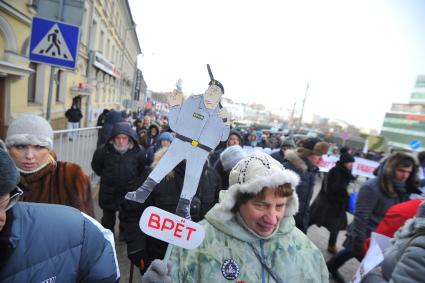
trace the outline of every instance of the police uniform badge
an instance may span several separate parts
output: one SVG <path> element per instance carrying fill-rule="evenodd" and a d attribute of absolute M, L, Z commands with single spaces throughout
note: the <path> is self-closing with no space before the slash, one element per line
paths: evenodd
<path fill-rule="evenodd" d="M 221 268 L 222 274 L 227 280 L 235 280 L 240 274 L 240 270 L 239 266 L 235 260 L 231 259 L 226 259 L 223 263 Z"/>

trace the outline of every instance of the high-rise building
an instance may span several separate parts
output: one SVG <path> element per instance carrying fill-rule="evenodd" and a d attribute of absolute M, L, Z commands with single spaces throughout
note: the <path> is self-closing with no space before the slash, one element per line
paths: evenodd
<path fill-rule="evenodd" d="M 425 75 L 421 75 L 417 77 L 414 89 L 411 94 L 408 104 L 396 103 L 392 104 L 390 112 L 386 113 L 382 129 L 380 134 L 386 138 L 390 146 L 399 148 L 412 149 L 411 144 L 412 143 L 420 146 L 416 151 L 421 151 L 425 150 Z"/>

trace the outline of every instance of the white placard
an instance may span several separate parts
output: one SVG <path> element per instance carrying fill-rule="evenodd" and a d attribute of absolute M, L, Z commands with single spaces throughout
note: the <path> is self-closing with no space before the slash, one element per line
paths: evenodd
<path fill-rule="evenodd" d="M 144 233 L 155 238 L 186 249 L 193 249 L 199 246 L 202 242 L 205 236 L 205 231 L 203 227 L 197 223 L 178 216 L 153 206 L 150 206 L 144 210 L 139 222 L 139 226 Z"/>
<path fill-rule="evenodd" d="M 362 158 L 359 158 L 355 157 L 355 161 L 353 165 L 352 172 L 353 176 L 354 175 L 362 176 L 370 178 L 374 178 L 376 177 L 373 173 L 375 169 L 379 166 L 379 162 L 374 161 Z"/>
<path fill-rule="evenodd" d="M 382 262 L 384 259 L 384 252 L 390 244 L 390 240 L 391 238 L 384 235 L 372 232 L 370 246 L 365 256 L 357 269 L 356 273 L 350 283 L 360 283 L 363 277 Z"/>
<path fill-rule="evenodd" d="M 323 172 L 329 172 L 330 169 L 334 167 L 336 163 L 339 159 L 339 156 L 335 155 L 322 155 L 322 158 L 318 166 L 320 171 Z"/>

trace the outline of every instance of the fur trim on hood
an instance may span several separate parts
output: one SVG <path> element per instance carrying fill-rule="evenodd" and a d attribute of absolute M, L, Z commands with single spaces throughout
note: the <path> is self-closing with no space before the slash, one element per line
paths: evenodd
<path fill-rule="evenodd" d="M 299 170 L 304 172 L 308 170 L 308 167 L 304 160 L 301 158 L 295 150 L 286 150 L 284 153 L 285 157 L 293 166 Z"/>
<path fill-rule="evenodd" d="M 226 191 L 222 191 L 218 208 L 220 215 L 224 220 L 231 220 L 235 215 L 231 210 L 235 206 L 238 193 L 244 193 L 257 194 L 261 192 L 263 188 L 275 188 L 281 185 L 289 183 L 293 190 L 292 196 L 288 197 L 285 213 L 285 217 L 294 215 L 298 210 L 298 198 L 295 189 L 299 182 L 299 178 L 297 174 L 290 170 L 285 169 L 281 164 L 266 153 L 258 152 L 248 156 L 237 163 L 231 171 L 229 175 L 229 189 Z"/>
<path fill-rule="evenodd" d="M 406 191 L 409 193 L 421 193 L 418 188 L 419 188 L 418 171 L 418 163 L 416 158 L 412 154 L 402 152 L 398 152 L 391 155 L 380 164 L 378 171 L 378 178 L 381 190 L 386 194 L 391 197 L 396 197 L 397 193 L 393 183 L 395 179 L 395 172 L 398 166 L 407 162 L 413 164 L 412 171 L 405 183 L 406 183 Z"/>

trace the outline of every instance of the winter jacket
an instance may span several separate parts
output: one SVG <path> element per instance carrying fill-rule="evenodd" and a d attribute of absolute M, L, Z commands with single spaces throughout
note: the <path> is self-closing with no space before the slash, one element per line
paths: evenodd
<path fill-rule="evenodd" d="M 380 269 L 378 268 L 369 273 L 363 278 L 362 283 L 382 283 L 386 282 L 405 283 L 424 282 L 425 274 L 425 219 L 421 217 L 417 217 L 407 221 L 405 225 L 399 230 L 397 232 L 391 246 L 385 251 L 384 258 Z"/>
<path fill-rule="evenodd" d="M 349 184 L 354 178 L 351 173 L 344 165 L 337 161 L 337 165 L 330 169 L 327 175 L 322 182 L 322 187 L 317 198 L 316 198 L 311 207 L 310 225 L 316 224 L 317 225 L 326 227 L 329 231 L 336 232 L 340 230 L 345 230 L 347 226 L 347 219 L 346 212 L 349 196 L 347 190 Z"/>
<path fill-rule="evenodd" d="M 87 214 L 93 216 L 94 214 L 90 179 L 83 171 L 79 165 L 70 162 L 60 161 L 55 161 L 55 154 L 51 152 L 52 162 L 40 170 L 34 173 L 28 174 L 21 173 L 21 181 L 20 185 L 24 192 L 21 200 L 29 202 L 60 204 L 74 207 Z"/>
<path fill-rule="evenodd" d="M 83 116 L 81 110 L 77 108 L 69 108 L 65 113 L 65 115 L 69 122 L 75 123 L 80 121 Z"/>
<path fill-rule="evenodd" d="M 271 154 L 270 154 L 271 156 L 282 164 L 283 164 L 285 159 L 285 155 L 283 151 L 281 150 L 277 150 L 279 151 L 274 152 Z"/>
<path fill-rule="evenodd" d="M 155 124 L 151 124 L 148 129 L 147 131 L 148 139 L 147 138 L 149 147 L 152 146 L 158 147 L 157 146 L 157 142 L 160 135 L 159 127 Z M 152 136 L 151 133 L 151 129 L 154 128 L 156 129 L 156 135 Z"/>
<path fill-rule="evenodd" d="M 399 190 L 396 197 L 391 197 L 380 188 L 379 182 L 379 178 L 375 178 L 367 181 L 363 184 L 359 190 L 356 203 L 356 207 L 353 221 L 347 230 L 347 238 L 343 245 L 355 254 L 359 256 L 363 254 L 363 248 L 364 240 L 370 236 L 371 232 L 375 231 L 376 228 L 389 208 L 394 205 L 405 201 L 409 199 L 409 193 L 405 191 Z"/>
<path fill-rule="evenodd" d="M 381 222 L 379 224 L 374 232 L 393 238 L 395 233 L 398 229 L 404 225 L 407 220 L 412 218 L 415 216 L 420 204 L 422 201 L 422 199 L 413 199 L 393 206 L 389 208 Z M 370 237 L 364 241 L 365 253 L 366 253 L 369 247 L 370 241 Z"/>
<path fill-rule="evenodd" d="M 101 146 L 101 145 L 106 143 L 106 142 L 110 137 L 114 124 L 123 121 L 121 112 L 116 111 L 112 110 L 114 111 L 110 111 L 106 116 L 106 119 L 99 132 L 99 135 L 97 143 L 97 147 Z"/>
<path fill-rule="evenodd" d="M 241 226 L 234 216 L 229 222 L 222 219 L 216 205 L 207 214 L 201 223 L 205 229 L 205 237 L 200 246 L 190 251 L 174 246 L 170 259 L 172 266 L 171 272 L 172 282 L 255 282 L 268 283 L 275 282 L 268 272 L 260 263 L 253 250 L 253 247 L 267 264 L 283 282 L 300 283 L 313 283 L 328 282 L 328 273 L 324 259 L 319 249 L 300 231 L 296 227 L 292 216 L 283 218 L 278 229 L 272 237 L 266 240 L 261 239 Z M 224 276 L 231 276 L 235 279 L 229 281 Z"/>
<path fill-rule="evenodd" d="M 92 160 L 91 165 L 95 173 L 101 177 L 100 181 L 99 202 L 101 209 L 117 211 L 127 192 L 136 190 L 142 183 L 142 175 L 145 169 L 146 163 L 146 154 L 144 149 L 138 145 L 135 133 L 127 123 L 117 123 L 114 127 L 108 142 L 97 149 L 94 154 Z M 115 136 L 121 134 L 129 136 L 130 140 L 129 149 L 123 155 L 114 148 L 113 140 Z"/>
<path fill-rule="evenodd" d="M 154 259 L 163 259 L 167 246 L 165 242 L 146 235 L 139 229 L 139 221 L 144 209 L 150 206 L 154 206 L 170 212 L 175 213 L 183 185 L 185 170 L 185 163 L 181 162 L 157 185 L 144 204 L 140 204 L 130 201 L 125 200 L 122 205 L 122 209 L 120 215 L 120 222 L 123 226 L 124 236 L 127 243 L 127 250 L 130 259 L 140 267 L 138 264 L 142 258 L 144 262 L 144 268 L 142 271 L 146 270 Z M 213 169 L 206 165 L 202 173 L 197 191 L 191 203 L 191 217 L 193 221 L 200 221 L 204 216 L 214 205 L 218 200 L 218 193 L 221 187 L 219 178 Z M 147 178 L 149 173 L 148 169 L 145 173 Z"/>
<path fill-rule="evenodd" d="M 106 240 L 99 227 L 93 223 L 76 209 L 64 206 L 28 203 L 18 203 L 8 212 L 6 225 L 0 234 L 0 283 L 24 282 L 28 283 L 51 282 L 116 282 L 119 276 L 118 264 L 115 260 L 115 252 L 114 243 Z"/>
<path fill-rule="evenodd" d="M 310 202 L 313 195 L 316 174 L 318 171 L 317 167 L 312 164 L 307 158 L 303 158 L 299 157 L 295 151 L 291 150 L 287 150 L 285 153 L 285 159 L 282 164 L 285 168 L 293 171 L 298 174 L 300 178 L 300 182 L 296 188 L 296 192 L 298 196 L 299 200 L 299 209 L 298 213 L 294 217 L 296 222 L 296 226 L 302 231 L 306 233 L 308 227 L 310 211 Z"/>
<path fill-rule="evenodd" d="M 224 170 L 222 163 L 220 159 L 218 159 L 214 165 L 214 169 L 220 178 L 222 187 L 220 188 L 223 190 L 227 190 L 229 186 L 229 174 L 230 172 Z"/>

